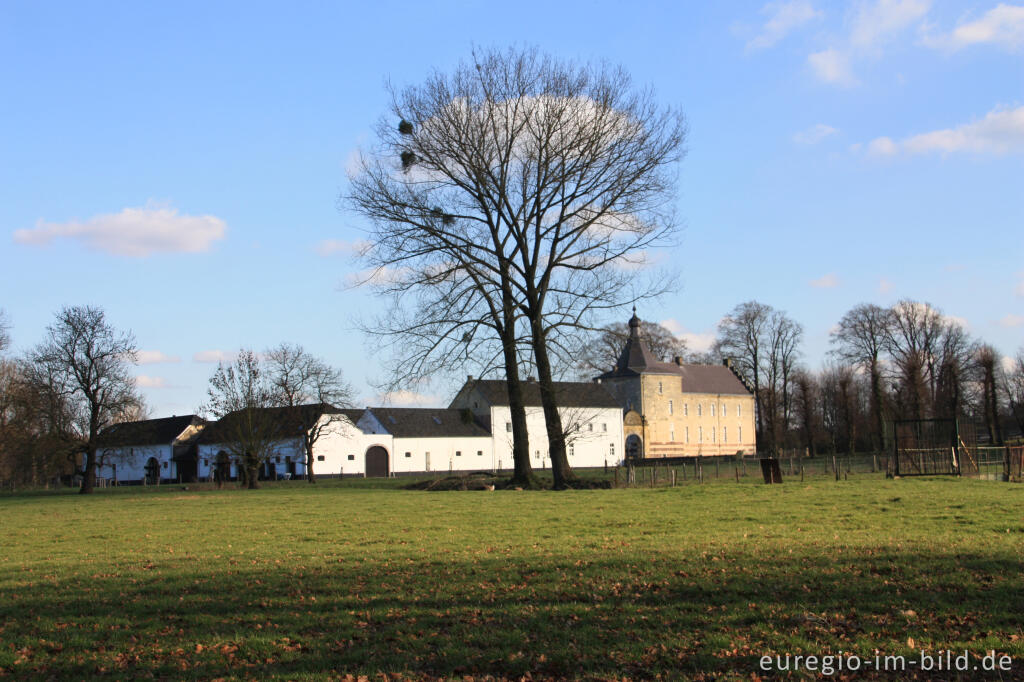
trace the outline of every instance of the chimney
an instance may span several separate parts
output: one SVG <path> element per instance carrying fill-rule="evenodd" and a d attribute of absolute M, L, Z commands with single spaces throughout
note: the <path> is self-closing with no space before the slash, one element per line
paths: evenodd
<path fill-rule="evenodd" d="M 679 356 L 675 356 L 673 360 L 674 360 L 674 362 L 677 366 L 681 366 L 685 363 L 683 357 Z"/>
<path fill-rule="evenodd" d="M 473 375 L 469 374 L 468 376 L 467 374 L 467 383 L 472 382 L 474 378 Z"/>

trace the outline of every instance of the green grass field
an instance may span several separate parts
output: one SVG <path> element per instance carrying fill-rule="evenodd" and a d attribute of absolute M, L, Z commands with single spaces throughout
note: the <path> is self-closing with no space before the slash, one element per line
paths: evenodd
<path fill-rule="evenodd" d="M 879 475 L 857 475 L 840 482 L 824 476 L 775 486 L 724 479 L 672 488 L 554 492 L 422 492 L 397 489 L 404 481 L 289 482 L 254 491 L 162 487 L 99 491 L 95 494 L 0 495 L 0 673 L 22 678 L 260 678 L 305 679 L 398 673 L 390 679 L 509 677 L 615 679 L 752 677 L 763 654 L 916 654 L 917 649 L 985 652 L 991 648 L 1014 657 L 1014 670 L 1002 679 L 1024 677 L 1024 485 L 953 479 L 886 480 Z"/>

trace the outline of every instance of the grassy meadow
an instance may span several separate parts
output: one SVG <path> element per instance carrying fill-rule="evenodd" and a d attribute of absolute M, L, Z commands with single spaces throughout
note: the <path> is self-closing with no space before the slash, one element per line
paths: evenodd
<path fill-rule="evenodd" d="M 314 679 L 365 675 L 372 679 L 498 678 L 675 679 L 744 678 L 759 674 L 758 659 L 766 654 L 915 654 L 917 649 L 1008 653 L 1015 668 L 1002 679 L 1024 676 L 1024 485 L 947 478 L 886 480 L 880 475 L 858 474 L 840 482 L 825 476 L 771 486 L 726 478 L 674 487 L 548 492 L 501 491 L 427 492 L 398 489 L 408 480 L 288 482 L 253 491 L 172 486 L 102 490 L 91 496 L 51 493 L 0 495 L 0 675 L 33 679 L 249 678 Z"/>

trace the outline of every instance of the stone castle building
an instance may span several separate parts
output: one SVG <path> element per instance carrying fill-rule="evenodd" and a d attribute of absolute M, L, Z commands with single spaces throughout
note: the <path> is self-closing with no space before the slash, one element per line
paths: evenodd
<path fill-rule="evenodd" d="M 664 362 L 654 357 L 639 333 L 640 322 L 635 312 L 629 322 L 629 336 L 614 368 L 594 379 L 616 397 L 624 411 L 624 439 L 627 459 L 752 454 L 756 452 L 754 395 L 736 374 L 728 361 L 722 365 L 685 364 L 678 356 L 671 362 Z"/>

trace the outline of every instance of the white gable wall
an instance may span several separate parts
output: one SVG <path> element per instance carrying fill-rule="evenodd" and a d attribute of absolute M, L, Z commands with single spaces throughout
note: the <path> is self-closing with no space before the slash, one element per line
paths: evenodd
<path fill-rule="evenodd" d="M 624 457 L 622 412 L 620 408 L 559 408 L 564 430 L 572 428 L 567 441 L 569 465 L 575 468 L 602 467 L 607 463 L 610 467 L 618 464 Z M 490 409 L 494 455 L 498 466 L 510 470 L 513 466 L 511 420 L 511 409 L 507 406 L 494 405 Z M 550 461 L 546 423 L 542 407 L 526 407 L 526 415 L 531 466 L 536 469 L 550 468 Z"/>
<path fill-rule="evenodd" d="M 496 466 L 493 456 L 492 439 L 488 436 L 406 437 L 392 436 L 376 415 L 368 410 L 359 421 L 359 426 L 366 432 L 380 437 L 387 436 L 391 441 L 389 445 L 383 445 L 389 452 L 389 471 L 393 473 L 468 471 L 490 471 Z"/>
<path fill-rule="evenodd" d="M 373 445 L 382 445 L 391 451 L 391 436 L 382 437 L 365 433 L 343 415 L 322 415 L 321 422 L 323 429 L 313 448 L 314 462 L 314 473 L 319 476 L 333 476 L 363 474 L 365 465 L 365 451 Z M 272 446 L 271 460 L 279 476 L 288 472 L 288 457 L 294 465 L 295 477 L 304 477 L 306 472 L 306 456 L 300 437 L 280 440 Z M 223 443 L 200 443 L 199 448 L 198 476 L 202 479 L 211 477 L 218 453 L 223 450 L 231 454 L 230 449 Z M 237 476 L 237 468 L 233 463 L 231 476 Z"/>
<path fill-rule="evenodd" d="M 95 476 L 124 482 L 133 481 L 142 481 L 145 477 L 145 467 L 148 460 L 152 457 L 158 460 L 160 468 L 160 478 L 164 480 L 177 478 L 176 463 L 172 460 L 173 448 L 169 443 L 162 445 L 152 445 L 106 448 L 99 449 L 97 453 L 102 459 L 102 465 L 97 467 Z"/>

